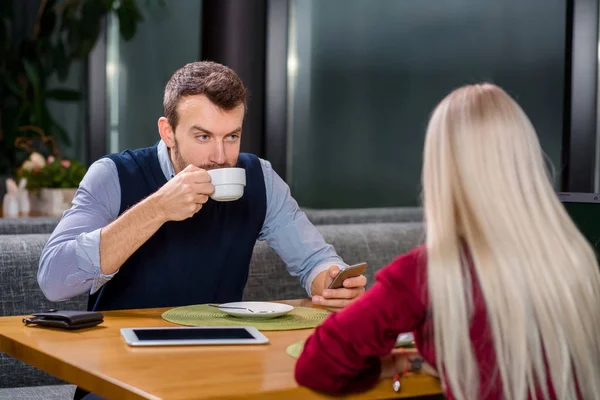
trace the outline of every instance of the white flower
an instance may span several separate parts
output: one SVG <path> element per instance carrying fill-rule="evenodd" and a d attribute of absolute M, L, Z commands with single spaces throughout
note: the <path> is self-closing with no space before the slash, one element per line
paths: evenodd
<path fill-rule="evenodd" d="M 32 161 L 28 160 L 24 162 L 22 166 L 23 170 L 30 171 L 34 168 L 34 165 Z"/>
<path fill-rule="evenodd" d="M 33 164 L 34 168 L 37 167 L 41 168 L 45 166 L 46 165 L 46 161 L 44 157 L 40 154 L 36 152 L 34 152 L 30 155 L 29 159 Z"/>

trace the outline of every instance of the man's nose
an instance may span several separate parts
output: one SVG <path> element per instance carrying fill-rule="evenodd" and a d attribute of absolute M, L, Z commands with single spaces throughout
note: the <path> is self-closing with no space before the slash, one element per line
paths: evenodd
<path fill-rule="evenodd" d="M 226 159 L 225 147 L 223 143 L 221 142 L 217 142 L 214 151 L 212 155 L 212 159 L 211 161 L 217 164 L 221 165 L 226 163 L 227 157 Z"/>

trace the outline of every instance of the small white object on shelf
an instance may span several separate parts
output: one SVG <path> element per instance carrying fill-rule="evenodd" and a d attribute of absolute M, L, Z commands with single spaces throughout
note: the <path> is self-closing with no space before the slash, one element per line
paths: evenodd
<path fill-rule="evenodd" d="M 7 218 L 11 218 L 18 217 L 19 213 L 18 189 L 16 183 L 13 179 L 9 178 L 6 181 L 6 187 L 7 193 L 4 195 L 2 207 L 3 217 Z"/>
<path fill-rule="evenodd" d="M 21 178 L 19 182 L 18 189 L 18 195 L 19 211 L 21 215 L 26 216 L 30 214 L 31 208 L 29 197 L 29 193 L 26 187 L 27 185 L 27 178 Z"/>

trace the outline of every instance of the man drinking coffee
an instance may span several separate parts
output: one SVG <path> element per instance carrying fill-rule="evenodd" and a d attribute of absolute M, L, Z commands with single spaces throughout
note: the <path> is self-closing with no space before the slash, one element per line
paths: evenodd
<path fill-rule="evenodd" d="M 267 162 L 251 154 L 240 153 L 240 142 L 246 105 L 246 90 L 240 79 L 231 69 L 213 62 L 194 62 L 176 71 L 167 84 L 164 93 L 164 116 L 157 121 L 161 140 L 155 146 L 109 155 L 95 162 L 82 180 L 71 207 L 64 215 L 43 250 L 38 275 L 39 285 L 49 300 L 58 301 L 89 292 L 88 310 L 105 310 L 176 306 L 214 302 L 220 303 L 241 300 L 248 273 L 249 265 L 256 239 L 266 240 L 284 261 L 290 273 L 297 276 L 314 303 L 333 309 L 340 309 L 362 294 L 366 283 L 365 276 L 347 279 L 344 288 L 324 291 L 341 268 L 346 266 L 306 217 L 290 194 L 288 187 Z M 210 171 L 233 167 L 245 170 L 243 196 L 218 199 Z"/>

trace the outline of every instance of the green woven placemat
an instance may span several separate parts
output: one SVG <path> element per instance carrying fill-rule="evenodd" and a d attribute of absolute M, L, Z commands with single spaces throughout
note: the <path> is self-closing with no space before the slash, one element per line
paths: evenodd
<path fill-rule="evenodd" d="M 295 359 L 298 359 L 303 349 L 303 348 L 305 341 L 303 341 L 305 340 L 299 341 L 292 344 L 287 347 L 286 351 L 288 355 Z"/>
<path fill-rule="evenodd" d="M 329 314 L 327 311 L 318 309 L 303 307 L 296 307 L 289 313 L 283 316 L 270 319 L 263 319 L 241 318 L 231 316 L 223 312 L 216 308 L 204 304 L 179 307 L 168 310 L 162 314 L 162 318 L 170 322 L 181 325 L 190 326 L 252 326 L 262 331 L 269 331 L 292 330 L 313 328 L 321 324 Z"/>

